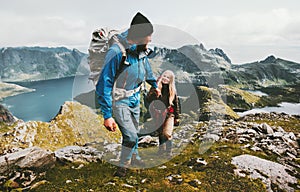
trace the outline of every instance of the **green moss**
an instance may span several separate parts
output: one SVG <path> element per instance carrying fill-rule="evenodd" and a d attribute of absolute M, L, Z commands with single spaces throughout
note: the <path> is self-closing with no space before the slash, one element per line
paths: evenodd
<path fill-rule="evenodd" d="M 207 120 L 217 118 L 223 118 L 228 119 L 226 118 L 234 119 L 238 119 L 239 117 L 222 99 L 220 94 L 218 90 L 211 88 L 210 88 L 203 86 L 199 86 L 197 92 L 198 92 L 198 96 L 200 103 L 200 120 Z"/>
<path fill-rule="evenodd" d="M 298 103 L 300 102 L 299 98 L 300 92 L 300 85 L 298 82 L 298 84 L 283 86 L 277 86 L 263 87 L 259 89 L 261 91 L 268 94 L 268 96 L 262 97 L 262 101 L 261 102 L 269 106 L 275 106 L 280 103 L 283 102 L 287 102 Z"/>
<path fill-rule="evenodd" d="M 242 90 L 238 88 L 236 88 L 232 86 L 229 86 L 225 85 L 222 87 L 226 88 L 229 92 L 231 92 L 235 93 L 241 96 L 245 101 L 245 102 L 249 103 L 253 103 L 253 104 L 257 103 L 260 99 L 260 97 L 251 93 L 247 91 Z"/>
<path fill-rule="evenodd" d="M 10 130 L 12 126 L 12 125 L 7 124 L 3 122 L 0 122 L 0 134 L 2 134 Z"/>
<path fill-rule="evenodd" d="M 5 182 L 3 188 L 8 191 L 15 192 L 21 192 L 23 191 L 22 188 L 20 188 L 19 184 L 16 182 L 12 180 L 9 180 Z"/>

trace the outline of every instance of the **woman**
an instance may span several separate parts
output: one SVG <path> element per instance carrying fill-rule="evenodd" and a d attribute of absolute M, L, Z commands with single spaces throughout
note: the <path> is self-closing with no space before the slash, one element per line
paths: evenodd
<path fill-rule="evenodd" d="M 165 155 L 169 158 L 172 157 L 172 134 L 174 126 L 179 126 L 179 118 L 180 108 L 175 85 L 175 76 L 173 72 L 169 70 L 165 70 L 162 74 L 157 81 L 157 85 L 159 90 L 158 92 L 155 88 L 151 88 L 147 97 L 148 102 L 150 103 L 149 107 L 151 116 L 155 121 L 155 129 L 158 129 L 159 137 L 159 149 L 158 153 L 161 155 Z"/>

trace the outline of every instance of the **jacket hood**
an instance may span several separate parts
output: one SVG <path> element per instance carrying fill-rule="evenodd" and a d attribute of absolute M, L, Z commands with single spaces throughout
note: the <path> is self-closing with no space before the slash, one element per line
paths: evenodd
<path fill-rule="evenodd" d="M 118 35 L 118 38 L 121 44 L 122 43 L 124 45 L 125 49 L 132 51 L 132 52 L 136 50 L 137 46 L 136 44 L 129 44 L 127 38 L 128 34 L 128 30 L 127 30 L 123 32 Z"/>

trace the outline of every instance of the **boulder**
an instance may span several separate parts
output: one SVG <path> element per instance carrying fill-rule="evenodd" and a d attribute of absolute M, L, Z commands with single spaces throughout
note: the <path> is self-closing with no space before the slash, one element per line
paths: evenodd
<path fill-rule="evenodd" d="M 2 122 L 7 123 L 11 123 L 15 122 L 15 118 L 14 117 L 4 106 L 0 104 L 0 123 Z"/>
<path fill-rule="evenodd" d="M 95 162 L 100 161 L 103 155 L 103 152 L 99 151 L 96 149 L 92 147 L 86 146 L 88 147 L 74 146 L 68 146 L 63 148 L 62 148 L 55 151 L 55 155 L 60 161 L 78 163 L 84 163 Z"/>
<path fill-rule="evenodd" d="M 4 155 L 5 156 L 0 156 L 0 172 L 1 174 L 6 173 L 14 168 L 27 169 L 33 168 L 38 169 L 47 167 L 53 165 L 56 160 L 54 153 L 47 151 L 37 147 L 30 147 L 32 148 L 27 148 L 23 150 L 16 152 Z"/>
<path fill-rule="evenodd" d="M 275 184 L 276 185 L 283 190 L 288 191 L 293 191 L 295 190 L 289 186 L 297 184 L 297 178 L 296 178 L 288 173 L 291 173 L 295 171 L 290 167 L 285 166 L 278 163 L 266 160 L 255 156 L 249 155 L 245 154 L 247 155 L 242 155 L 234 157 L 233 156 L 232 163 L 233 165 L 237 166 L 237 169 L 235 169 L 235 174 L 236 174 L 243 177 L 248 176 L 244 173 L 249 173 L 249 177 L 255 179 L 259 178 L 260 179 L 266 184 L 267 190 L 268 191 L 272 191 L 272 190 L 271 186 Z"/>

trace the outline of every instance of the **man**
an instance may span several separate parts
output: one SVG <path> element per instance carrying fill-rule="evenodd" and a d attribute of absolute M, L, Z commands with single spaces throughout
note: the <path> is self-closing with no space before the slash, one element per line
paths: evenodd
<path fill-rule="evenodd" d="M 120 167 L 115 175 L 121 177 L 126 175 L 126 171 L 129 166 L 143 166 L 143 162 L 138 154 L 138 130 L 140 111 L 140 87 L 144 80 L 145 81 L 155 88 L 157 88 L 156 80 L 153 75 L 147 56 L 147 45 L 151 40 L 151 36 L 153 32 L 153 26 L 145 16 L 138 12 L 133 18 L 129 29 L 118 36 L 118 42 L 112 45 L 107 52 L 103 69 L 96 87 L 96 92 L 98 95 L 98 99 L 104 118 L 104 126 L 111 131 L 115 131 L 117 123 L 122 135 L 122 148 L 120 160 Z M 125 55 L 123 50 L 126 50 Z"/>

